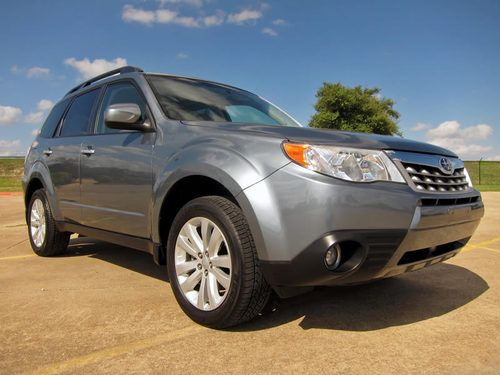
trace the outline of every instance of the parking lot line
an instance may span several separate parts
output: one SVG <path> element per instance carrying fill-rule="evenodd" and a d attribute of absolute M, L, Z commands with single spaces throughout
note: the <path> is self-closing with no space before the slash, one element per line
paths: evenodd
<path fill-rule="evenodd" d="M 21 259 L 24 258 L 33 257 L 37 255 L 33 254 L 28 254 L 26 255 L 11 256 L 7 257 L 0 257 L 0 261 L 5 260 Z"/>
<path fill-rule="evenodd" d="M 484 246 L 487 246 L 493 244 L 497 242 L 500 242 L 500 237 L 497 237 L 495 238 L 481 242 L 474 244 L 467 244 L 462 251 L 464 251 L 463 252 L 472 250 L 478 248 L 484 248 Z"/>
<path fill-rule="evenodd" d="M 49 375 L 72 371 L 78 368 L 122 355 L 141 350 L 197 334 L 207 330 L 206 328 L 198 325 L 193 325 L 187 327 L 166 333 L 156 336 L 143 339 L 116 346 L 107 348 L 61 362 L 45 366 L 34 371 L 25 372 L 25 374 L 32 374 Z"/>
<path fill-rule="evenodd" d="M 487 247 L 481 247 L 481 249 L 490 250 L 488 251 L 499 252 L 500 254 L 500 249 L 496 249 Z"/>

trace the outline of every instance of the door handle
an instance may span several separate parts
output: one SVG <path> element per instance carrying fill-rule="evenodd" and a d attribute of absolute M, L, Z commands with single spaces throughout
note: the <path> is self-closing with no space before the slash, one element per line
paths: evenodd
<path fill-rule="evenodd" d="M 49 156 L 54 152 L 49 148 L 43 151 L 43 153 L 44 155 Z"/>
<path fill-rule="evenodd" d="M 95 151 L 92 146 L 87 146 L 87 148 L 83 148 L 81 151 L 82 154 L 89 156 L 95 153 Z"/>

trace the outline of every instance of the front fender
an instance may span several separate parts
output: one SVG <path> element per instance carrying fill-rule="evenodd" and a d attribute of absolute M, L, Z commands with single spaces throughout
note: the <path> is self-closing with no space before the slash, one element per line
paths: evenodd
<path fill-rule="evenodd" d="M 155 242 L 160 242 L 159 221 L 162 204 L 168 193 L 175 183 L 186 177 L 193 176 L 202 176 L 215 180 L 225 187 L 235 198 L 246 188 L 262 180 L 279 168 L 264 168 L 251 162 L 244 155 L 233 149 L 205 144 L 201 148 L 199 144 L 195 146 L 183 148 L 180 152 L 170 157 L 166 164 L 161 163 L 163 157 L 155 155 L 158 164 L 164 166 L 156 175 L 153 187 L 153 206 L 152 237 Z M 287 164 L 289 160 L 283 159 L 283 165 Z"/>

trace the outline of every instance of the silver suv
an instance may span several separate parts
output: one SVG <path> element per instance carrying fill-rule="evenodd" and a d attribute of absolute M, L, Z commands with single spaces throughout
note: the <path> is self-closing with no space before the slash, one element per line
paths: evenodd
<path fill-rule="evenodd" d="M 280 297 L 288 297 L 318 286 L 361 283 L 419 269 L 452 258 L 467 242 L 478 225 L 484 210 L 480 195 L 472 186 L 463 163 L 453 152 L 436 146 L 395 137 L 320 130 L 303 127 L 282 110 L 255 94 L 223 84 L 192 78 L 146 73 L 135 67 L 125 67 L 99 76 L 75 87 L 53 108 L 27 155 L 23 180 L 29 236 L 34 253 L 43 256 L 59 255 L 66 250 L 72 232 L 149 252 L 157 264 L 166 265 L 171 286 L 180 306 L 190 318 L 203 325 L 219 328 L 235 325 L 251 319 L 264 309 L 272 290 Z"/>

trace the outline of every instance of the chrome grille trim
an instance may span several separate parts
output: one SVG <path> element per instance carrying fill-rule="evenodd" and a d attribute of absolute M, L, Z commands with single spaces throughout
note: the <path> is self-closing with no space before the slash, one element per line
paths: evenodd
<path fill-rule="evenodd" d="M 467 180 L 463 161 L 455 157 L 445 157 L 441 155 L 413 153 L 414 152 L 392 151 L 386 151 L 389 157 L 393 160 L 400 170 L 410 186 L 416 191 L 441 194 L 452 193 L 463 193 L 472 190 Z M 451 163 L 452 171 L 447 171 L 442 168 L 441 159 L 445 158 Z"/>
<path fill-rule="evenodd" d="M 417 164 L 402 162 L 401 163 L 417 190 L 421 191 L 442 192 L 451 192 L 464 191 L 468 190 L 469 186 L 465 175 L 464 168 L 460 168 L 455 170 L 452 175 L 446 175 L 441 172 L 439 168 L 419 165 Z"/>

